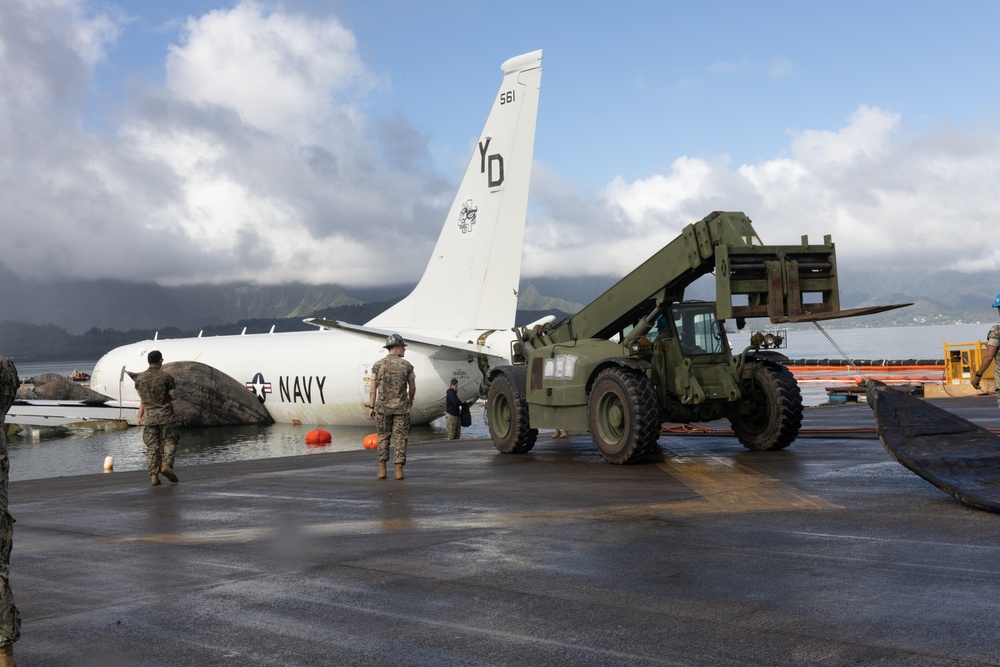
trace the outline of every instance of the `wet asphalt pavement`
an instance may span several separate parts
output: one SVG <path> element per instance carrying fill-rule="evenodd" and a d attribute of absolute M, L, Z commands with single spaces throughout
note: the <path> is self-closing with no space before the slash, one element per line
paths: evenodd
<path fill-rule="evenodd" d="M 189 467 L 178 461 L 179 484 L 150 488 L 142 471 L 14 482 L 9 495 L 16 523 L 11 585 L 23 617 L 23 636 L 14 649 L 20 665 L 894 665 L 919 666 L 1000 665 L 1000 516 L 964 506 L 894 462 L 874 436 L 818 433 L 800 439 L 784 452 L 749 453 L 730 436 L 661 437 L 662 457 L 644 465 L 614 466 L 603 463 L 586 433 L 555 441 L 543 435 L 527 455 L 499 455 L 488 440 L 412 443 L 403 481 L 377 479 L 374 452 L 348 452 Z M 872 412 L 865 404 L 807 409 L 805 429 L 873 428 Z M 1000 426 L 1000 411 L 991 397 L 936 402 L 986 426 Z"/>

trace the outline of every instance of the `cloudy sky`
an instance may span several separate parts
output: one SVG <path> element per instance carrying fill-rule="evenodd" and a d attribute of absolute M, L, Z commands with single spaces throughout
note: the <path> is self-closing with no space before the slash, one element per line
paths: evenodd
<path fill-rule="evenodd" d="M 234 280 L 332 282 L 355 285 L 413 282 L 423 269 L 502 76 L 498 66 L 511 55 L 544 48 L 543 77 L 523 271 L 524 277 L 626 273 L 690 223 L 717 209 L 746 211 L 767 243 L 797 243 L 801 235 L 833 234 L 841 265 L 976 270 L 1000 266 L 1000 243 L 991 243 L 1000 170 L 1000 64 L 994 32 L 1000 21 L 1000 2 L 625 2 L 402 0 L 170 0 L 1 0 L 0 16 L 0 260 L 20 275 L 151 280 L 167 285 Z"/>

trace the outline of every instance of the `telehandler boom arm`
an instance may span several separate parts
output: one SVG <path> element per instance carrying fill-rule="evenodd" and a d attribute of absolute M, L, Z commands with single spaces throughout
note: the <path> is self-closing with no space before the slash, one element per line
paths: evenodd
<path fill-rule="evenodd" d="M 685 227 L 680 235 L 576 314 L 544 332 L 546 343 L 564 343 L 586 338 L 609 338 L 644 316 L 651 326 L 656 314 L 670 304 L 683 301 L 685 289 L 699 278 L 711 272 L 715 272 L 718 319 L 768 317 L 774 323 L 809 321 L 869 314 L 900 306 L 840 310 L 835 250 L 830 236 L 825 236 L 822 245 L 810 245 L 804 235 L 801 245 L 764 246 L 749 220 L 742 212 L 714 212 L 702 220 Z"/>

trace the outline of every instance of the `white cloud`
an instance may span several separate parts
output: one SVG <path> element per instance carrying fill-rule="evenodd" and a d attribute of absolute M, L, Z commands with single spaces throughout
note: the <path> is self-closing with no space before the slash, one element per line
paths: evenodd
<path fill-rule="evenodd" d="M 808 130 L 801 133 L 793 140 L 791 147 L 794 155 L 802 165 L 818 168 L 831 165 L 840 164 L 850 167 L 856 166 L 863 160 L 878 160 L 887 150 L 892 131 L 899 125 L 900 115 L 886 112 L 880 109 L 862 105 L 850 118 L 847 126 L 836 132 L 821 130 Z"/>
<path fill-rule="evenodd" d="M 655 175 L 629 185 L 620 177 L 616 177 L 605 190 L 605 198 L 619 207 L 624 214 L 624 218 L 635 229 L 650 218 L 659 218 L 682 207 L 691 193 L 704 191 L 706 181 L 712 175 L 712 166 L 704 160 L 683 157 L 673 161 L 670 175 Z"/>
<path fill-rule="evenodd" d="M 164 54 L 166 80 L 135 85 L 111 135 L 88 132 L 82 119 L 95 65 L 129 21 L 114 14 L 85 15 L 82 0 L 19 0 L 0 8 L 0 85 L 21 94 L 0 104 L 0 189 L 7 203 L 4 227 L 9 252 L 2 261 L 25 277 L 68 275 L 153 280 L 166 284 L 237 280 L 361 283 L 396 282 L 418 279 L 444 213 L 438 201 L 440 184 L 429 170 L 412 168 L 429 162 L 425 139 L 399 114 L 392 119 L 393 133 L 361 111 L 359 100 L 382 80 L 363 65 L 353 34 L 333 17 L 306 18 L 250 0 L 187 20 L 179 41 Z M 407 245 L 382 242 L 405 229 Z M 67 257 L 88 257 L 88 261 L 57 261 Z"/>
<path fill-rule="evenodd" d="M 229 10 L 215 10 L 199 18 L 190 18 L 183 29 L 184 45 L 171 45 L 166 63 L 168 91 L 177 98 L 198 105 L 213 105 L 234 110 L 247 125 L 266 131 L 288 134 L 306 129 L 305 135 L 314 140 L 325 133 L 322 128 L 331 122 L 363 129 L 364 121 L 346 93 L 372 86 L 376 80 L 361 62 L 353 34 L 332 17 L 319 20 L 269 10 L 257 2 L 246 1 Z"/>
<path fill-rule="evenodd" d="M 767 68 L 767 74 L 769 78 L 776 79 L 785 78 L 793 75 L 798 71 L 793 62 L 787 57 L 780 57 L 772 61 Z"/>
<path fill-rule="evenodd" d="M 25 278 L 64 275 L 152 280 L 167 284 L 233 280 L 337 282 L 346 284 L 413 281 L 420 275 L 453 192 L 433 171 L 425 137 L 401 114 L 379 119 L 364 113 L 364 94 L 385 83 L 361 58 L 355 36 L 333 17 L 308 18 L 251 0 L 186 21 L 176 44 L 162 54 L 166 80 L 135 82 L 105 133 L 89 130 L 85 120 L 96 69 L 132 23 L 120 14 L 87 10 L 83 0 L 6 0 L 0 4 L 0 220 L 4 238 L 4 262 Z M 614 178 L 600 192 L 584 192 L 541 164 L 535 165 L 524 264 L 524 276 L 627 273 L 692 222 L 715 210 L 745 210 L 766 243 L 797 243 L 801 235 L 833 234 L 842 266 L 869 264 L 974 270 L 1000 265 L 1000 250 L 991 243 L 993 195 L 1000 170 L 1000 138 L 985 130 L 960 130 L 945 126 L 916 132 L 899 114 L 863 104 L 839 127 L 792 131 L 785 150 L 771 159 L 735 166 L 727 156 L 678 156 L 664 172 L 632 180 Z M 780 59 L 767 68 L 719 63 L 716 72 L 735 74 L 748 67 L 755 76 L 788 75 L 795 67 Z"/>
<path fill-rule="evenodd" d="M 0 10 L 0 94 L 0 119 L 7 120 L 19 110 L 28 112 L 62 103 L 81 92 L 88 80 L 89 69 L 104 58 L 107 46 L 117 38 L 121 29 L 119 14 L 89 14 L 78 0 L 33 0 L 29 2 L 5 2 Z"/>
<path fill-rule="evenodd" d="M 628 182 L 616 177 L 600 195 L 576 195 L 583 203 L 568 207 L 565 191 L 555 200 L 545 182 L 532 184 L 537 215 L 532 221 L 525 258 L 524 275 L 623 274 L 633 269 L 690 224 L 714 210 L 742 210 L 750 216 L 765 244 L 797 243 L 804 233 L 817 242 L 830 233 L 837 245 L 840 266 L 923 267 L 930 271 L 992 269 L 1000 264 L 1000 246 L 982 240 L 993 237 L 993 193 L 1000 174 L 1000 138 L 991 135 L 964 133 L 943 126 L 920 134 L 904 131 L 901 115 L 863 104 L 836 131 L 808 130 L 792 134 L 788 156 L 732 167 L 724 155 L 715 161 L 681 156 L 673 162 L 669 171 Z M 538 226 L 546 230 L 572 229 L 569 234 L 548 231 L 542 236 L 562 238 L 561 245 L 548 244 L 543 253 L 534 240 Z M 575 217 L 561 215 L 565 209 L 577 212 Z"/>
<path fill-rule="evenodd" d="M 714 76 L 726 78 L 735 77 L 750 79 L 762 78 L 779 79 L 793 76 L 797 71 L 795 64 L 787 57 L 775 57 L 770 63 L 759 63 L 745 59 L 738 61 L 715 61 L 708 65 L 708 72 Z"/>

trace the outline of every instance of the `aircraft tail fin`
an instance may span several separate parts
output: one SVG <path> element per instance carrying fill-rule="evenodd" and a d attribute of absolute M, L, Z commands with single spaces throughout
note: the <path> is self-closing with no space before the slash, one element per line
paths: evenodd
<path fill-rule="evenodd" d="M 504 78 L 425 272 L 414 290 L 401 301 L 368 322 L 366 326 L 397 330 L 430 329 L 470 330 L 507 329 L 513 326 L 516 309 L 540 84 L 542 50 L 508 59 L 501 67 Z"/>

